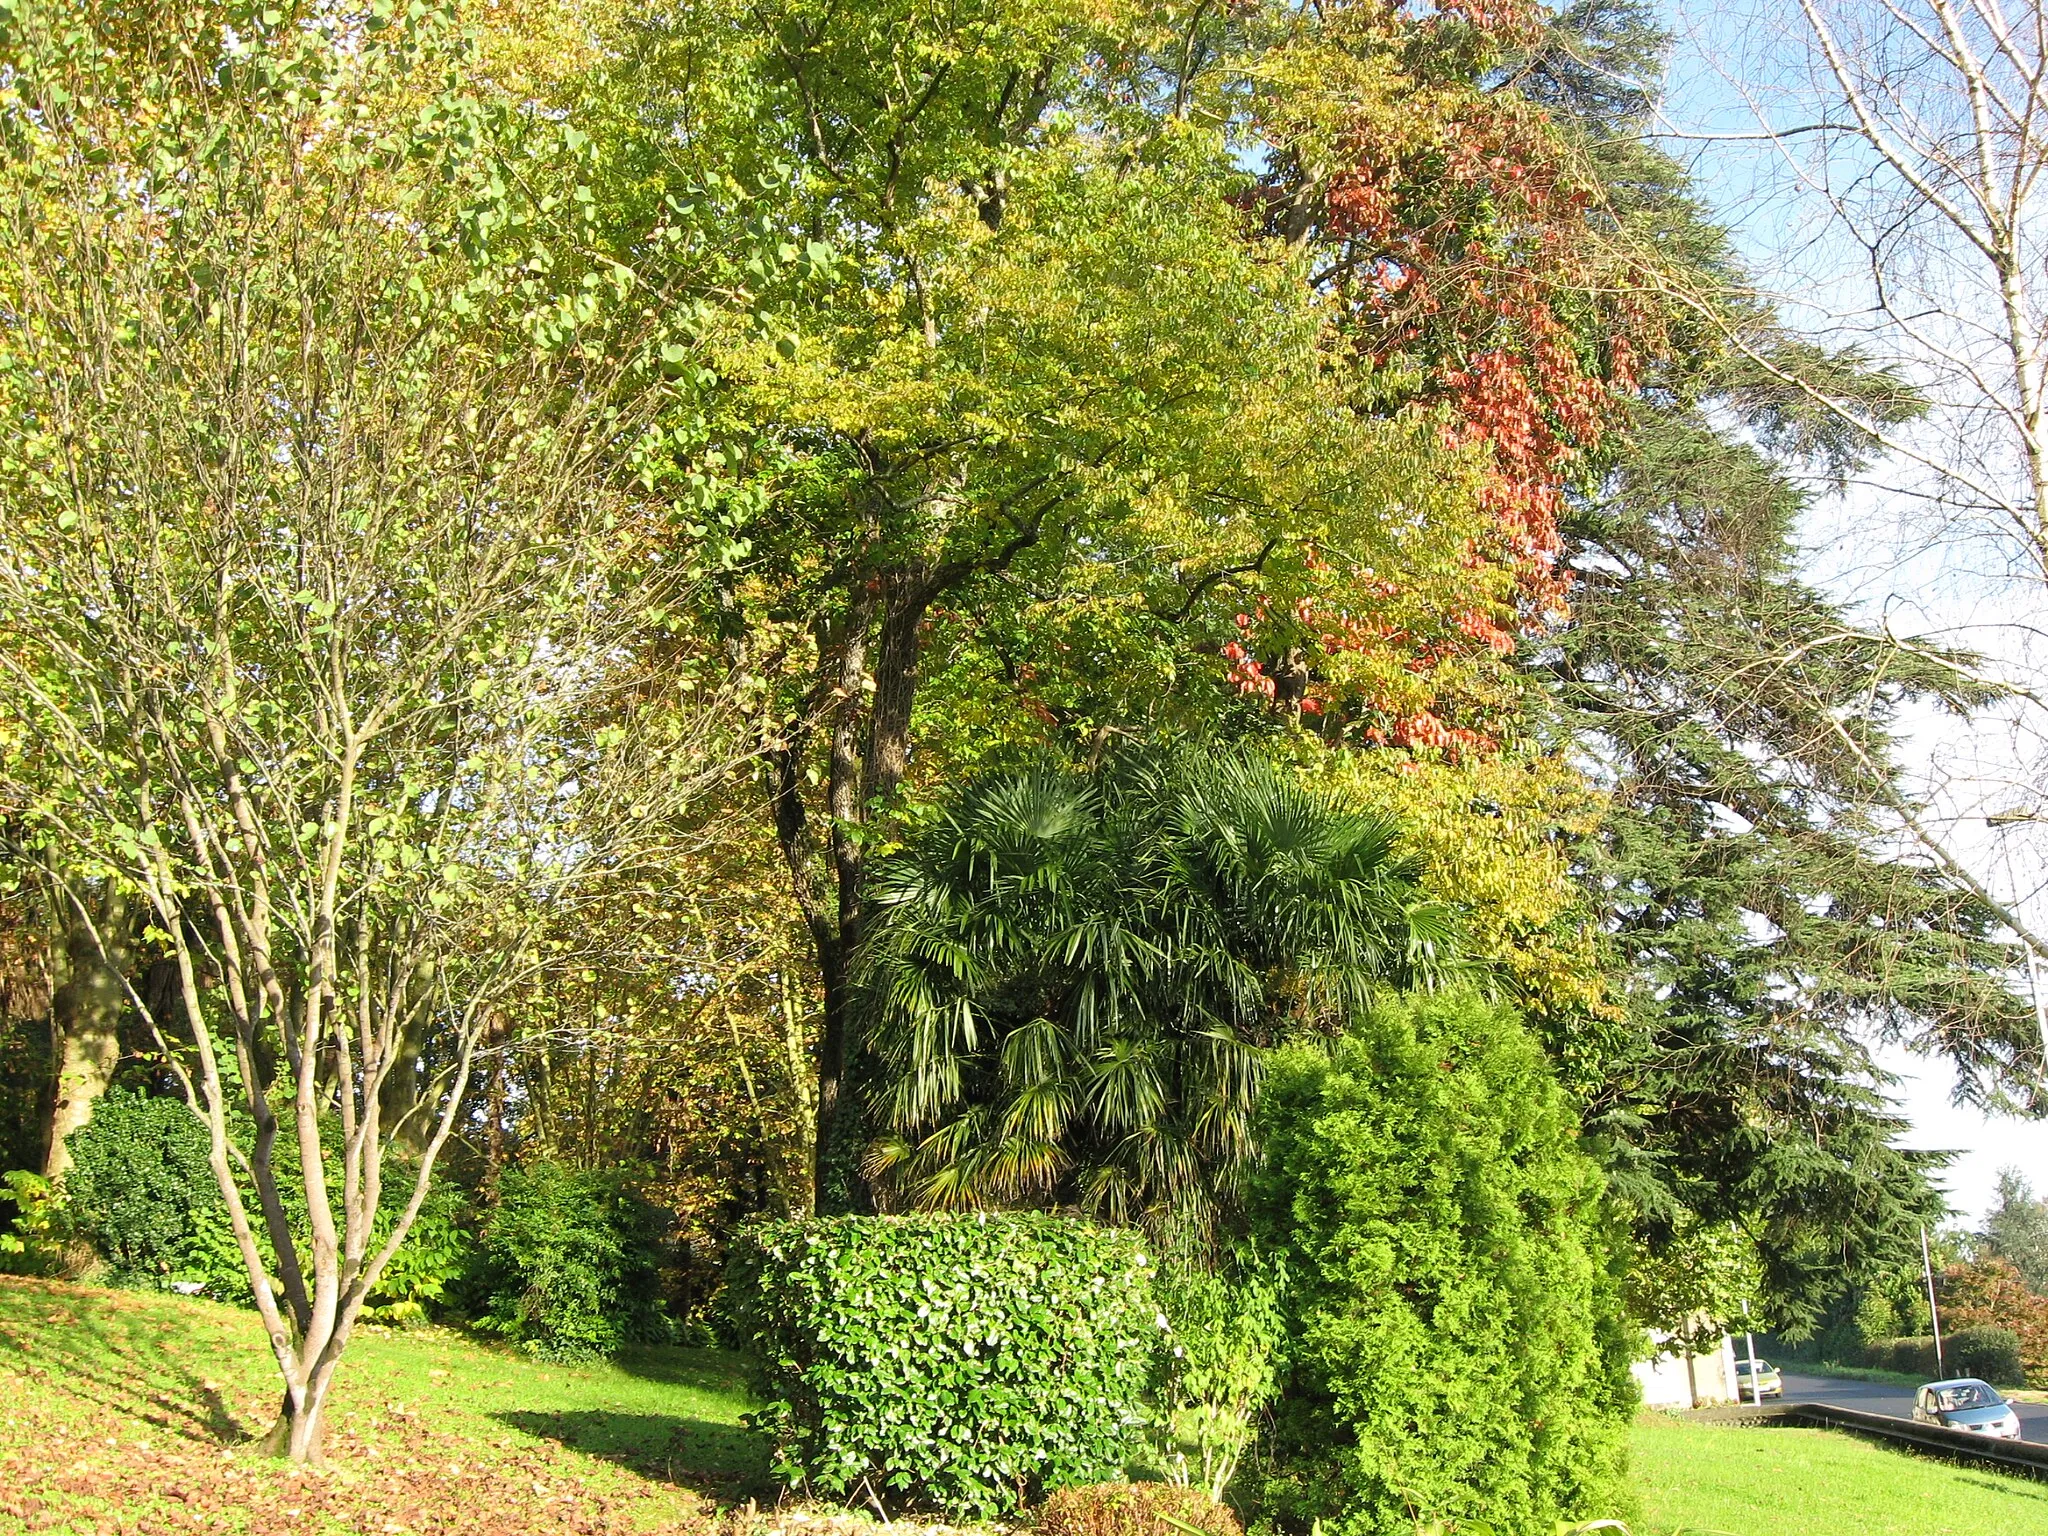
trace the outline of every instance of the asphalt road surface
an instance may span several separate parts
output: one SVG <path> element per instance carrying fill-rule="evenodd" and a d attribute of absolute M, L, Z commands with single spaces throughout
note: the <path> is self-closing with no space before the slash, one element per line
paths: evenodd
<path fill-rule="evenodd" d="M 1915 1390 L 1899 1385 L 1801 1373 L 1788 1369 L 1782 1371 L 1785 1390 L 1784 1403 L 1814 1402 L 1911 1419 Z M 2048 1443 L 2048 1404 L 2014 1403 L 2022 1424 L 2022 1439 L 2034 1443 Z"/>

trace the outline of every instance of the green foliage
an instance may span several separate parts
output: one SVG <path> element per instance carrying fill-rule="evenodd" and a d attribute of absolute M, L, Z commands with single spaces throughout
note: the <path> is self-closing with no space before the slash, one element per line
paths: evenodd
<path fill-rule="evenodd" d="M 62 1181 L 62 1237 L 84 1240 L 101 1257 L 114 1283 L 162 1288 L 198 1286 L 213 1299 L 249 1304 L 249 1280 L 207 1154 L 207 1130 L 181 1100 L 116 1089 L 99 1101 L 90 1120 L 69 1139 L 74 1164 Z M 365 1315 L 374 1322 L 415 1322 L 448 1305 L 451 1287 L 474 1263 L 473 1215 L 464 1191 L 448 1186 L 431 1193 L 410 1233 L 370 1293 Z M 295 1145 L 283 1136 L 274 1149 L 283 1199 L 293 1226 L 304 1231 L 304 1202 Z M 410 1193 L 410 1178 L 396 1177 L 384 1186 L 372 1230 L 373 1242 L 384 1242 Z M 276 1262 L 267 1233 L 259 1232 L 259 1246 L 272 1273 Z M 330 1188 L 339 1182 L 338 1169 L 329 1162 Z M 247 1123 L 230 1122 L 245 1142 Z M 254 1205 L 254 1191 L 244 1188 L 244 1201 Z"/>
<path fill-rule="evenodd" d="M 1257 1418 L 1277 1390 L 1285 1352 L 1284 1265 L 1248 1252 L 1232 1256 L 1218 1269 L 1169 1263 L 1156 1283 L 1156 1297 L 1170 1324 L 1159 1391 L 1162 1458 L 1170 1481 L 1201 1487 L 1212 1501 L 1220 1502 L 1255 1434 Z"/>
<path fill-rule="evenodd" d="M 249 1282 L 208 1157 L 208 1132 L 181 1100 L 114 1089 L 96 1103 L 91 1119 L 69 1139 L 73 1163 L 63 1180 L 70 1220 L 77 1234 L 94 1247 L 116 1283 L 167 1289 L 174 1284 L 199 1285 L 219 1299 L 246 1298 Z"/>
<path fill-rule="evenodd" d="M 1266 1044 L 1340 1020 L 1381 986 L 1436 972 L 1456 932 L 1448 908 L 1424 896 L 1390 819 L 1358 810 L 1252 753 L 1134 757 L 1093 773 L 1026 772 L 983 776 L 940 813 L 905 852 L 876 868 L 871 884 L 875 923 L 860 981 L 880 1078 L 875 1100 L 887 1132 L 876 1159 L 919 1204 L 1072 1203 L 1108 1219 L 1203 1230 L 1230 1197 L 1250 1149 L 1249 1120 Z"/>
<path fill-rule="evenodd" d="M 2048 1200 L 2036 1195 L 2026 1179 L 2016 1169 L 2004 1169 L 1998 1177 L 1998 1205 L 1988 1214 L 1981 1242 L 1989 1254 L 2010 1261 L 2032 1291 L 2048 1296 Z"/>
<path fill-rule="evenodd" d="M 1943 1340 L 1945 1366 L 1951 1375 L 1976 1377 L 1996 1385 L 2019 1386 L 2027 1383 L 2020 1338 L 2012 1329 L 1997 1327 L 1971 1327 L 1959 1330 Z"/>
<path fill-rule="evenodd" d="M 1858 1300 L 1853 1319 L 1854 1328 L 1859 1342 L 1867 1348 L 1896 1335 L 1900 1319 L 1896 1308 L 1889 1297 L 1879 1291 L 1872 1290 Z"/>
<path fill-rule="evenodd" d="M 452 1308 L 460 1284 L 476 1269 L 479 1259 L 474 1206 L 466 1190 L 444 1185 L 430 1192 L 412 1227 L 373 1288 L 363 1314 L 368 1320 L 388 1325 L 408 1325 L 428 1320 Z M 409 1196 L 409 1185 L 403 1183 L 382 1202 L 374 1240 L 387 1240 L 396 1206 Z"/>
<path fill-rule="evenodd" d="M 1631 1256 L 1626 1293 L 1630 1319 L 1684 1345 L 1692 1354 L 1708 1350 L 1761 1299 L 1762 1265 L 1754 1243 L 1728 1223 L 1710 1223 L 1684 1211 L 1663 1243 L 1639 1243 Z"/>
<path fill-rule="evenodd" d="M 30 1274 L 56 1273 L 62 1268 L 64 1247 L 74 1235 L 63 1191 L 42 1176 L 26 1170 L 12 1170 L 0 1178 L 15 1212 L 7 1231 L 0 1231 L 0 1272 Z"/>
<path fill-rule="evenodd" d="M 1945 1363 L 1937 1357 L 1933 1335 L 1914 1335 L 1876 1341 L 1867 1352 L 1865 1363 L 1872 1368 L 1931 1379 L 1945 1370 Z"/>
<path fill-rule="evenodd" d="M 769 1405 L 756 1420 L 773 1438 L 776 1476 L 815 1495 L 908 1502 L 969 1519 L 999 1518 L 1050 1489 L 1118 1476 L 1144 1417 L 1140 1405 L 1155 1369 L 1162 1322 L 1151 1295 L 1153 1267 L 1135 1234 L 1047 1214 L 963 1214 L 770 1221 L 750 1228 L 734 1246 L 725 1301 L 759 1371 L 759 1394 Z"/>
<path fill-rule="evenodd" d="M 1632 1394 L 1626 1368 L 1631 1343 L 1606 1261 L 1599 1171 L 1574 1144 L 1574 1125 L 1538 1045 L 1513 1015 L 1464 992 L 1376 1008 L 1330 1050 L 1297 1046 L 1275 1060 L 1258 1115 L 1265 1152 L 1249 1197 L 1254 1232 L 1288 1252 L 1289 1364 L 1269 1443 L 1272 1465 L 1257 1493 L 1266 1513 L 1287 1527 L 1323 1526 L 1346 1536 L 1412 1536 L 1419 1522 L 1450 1521 L 1523 1532 L 1607 1512 L 1616 1493 Z"/>
<path fill-rule="evenodd" d="M 510 1339 L 530 1353 L 550 1358 L 583 1359 L 615 1355 L 628 1344 L 666 1342 L 673 1328 L 659 1293 L 665 1217 L 634 1191 L 632 1169 L 581 1170 L 546 1161 L 502 1172 L 481 1235 L 481 1265 L 474 1284 L 482 1296 L 474 1326 Z"/>

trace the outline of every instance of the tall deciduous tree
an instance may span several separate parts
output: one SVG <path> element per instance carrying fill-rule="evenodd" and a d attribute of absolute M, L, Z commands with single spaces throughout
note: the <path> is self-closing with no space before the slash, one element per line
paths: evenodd
<path fill-rule="evenodd" d="M 2034 1292 L 2048 1297 L 2048 1200 L 2038 1195 L 2017 1169 L 2006 1168 L 1998 1175 L 1997 1203 L 1986 1217 L 1981 1239 L 1984 1251 L 2013 1265 Z"/>
<path fill-rule="evenodd" d="M 866 861 L 915 770 L 920 690 L 958 615 L 1143 604 L 1169 623 L 1216 594 L 1220 580 L 1282 562 L 1301 569 L 1323 539 L 1356 558 L 1468 581 L 1474 476 L 1425 421 L 1376 424 L 1324 363 L 1321 304 L 1307 272 L 1279 240 L 1249 238 L 1230 195 L 1246 185 L 1225 124 L 1175 117 L 1143 90 L 1145 43 L 1166 13 L 1152 8 L 988 1 L 939 13 L 916 5 L 843 8 L 797 0 L 743 17 L 709 6 L 691 24 L 742 60 L 745 160 L 788 181 L 779 227 L 810 269 L 778 341 L 724 355 L 725 400 L 780 468 L 776 499 L 739 530 L 749 549 L 723 586 L 715 619 L 734 646 L 770 647 L 790 664 L 768 722 L 769 806 L 825 988 L 817 1104 L 819 1189 L 858 1139 L 841 1133 L 852 1032 L 849 985 L 867 936 Z M 683 73 L 654 116 L 657 130 L 708 145 L 702 76 Z"/>
<path fill-rule="evenodd" d="M 140 904 L 176 978 L 158 1051 L 208 1131 L 209 1155 L 285 1389 L 274 1448 L 316 1459 L 333 1375 L 367 1296 L 416 1217 L 460 1109 L 494 999 L 551 964 L 582 964 L 563 914 L 665 854 L 693 795 L 718 773 L 721 671 L 680 648 L 657 678 L 638 659 L 646 626 L 690 596 L 659 486 L 674 467 L 675 340 L 635 272 L 579 260 L 578 133 L 469 84 L 466 34 L 435 10 L 193 7 L 138 25 L 126 8 L 22 5 L 4 15 L 0 397 L 0 693 L 34 754 L 9 744 L 0 791 L 21 842 L 47 857 L 104 967 L 121 968 L 122 944 L 82 883 Z M 403 1136 L 421 1148 L 396 1222 L 378 1223 L 387 1148 Z M 278 1137 L 292 1143 L 307 1216 L 295 1225 L 279 1185 Z"/>

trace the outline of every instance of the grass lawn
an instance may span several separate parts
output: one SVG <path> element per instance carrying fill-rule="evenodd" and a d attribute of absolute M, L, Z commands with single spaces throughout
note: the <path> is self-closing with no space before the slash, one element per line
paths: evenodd
<path fill-rule="evenodd" d="M 1638 1536 L 1917 1536 L 2020 1536 L 2048 1532 L 2048 1483 L 1979 1470 L 1896 1451 L 1834 1431 L 1706 1425 L 1645 1413 L 1634 1430 L 1632 1459 L 1644 1517 Z"/>
<path fill-rule="evenodd" d="M 253 1455 L 243 1443 L 270 1423 L 279 1390 L 254 1313 L 208 1302 L 0 1276 L 0 1530 L 67 1533 L 270 1532 L 399 1532 L 548 1533 L 709 1532 L 719 1504 L 753 1493 L 763 1473 L 761 1448 L 738 1421 L 747 1408 L 732 1358 L 710 1351 L 647 1349 L 613 1364 L 564 1365 L 539 1361 L 440 1331 L 359 1333 L 342 1362 L 328 1426 L 328 1469 L 306 1474 Z"/>

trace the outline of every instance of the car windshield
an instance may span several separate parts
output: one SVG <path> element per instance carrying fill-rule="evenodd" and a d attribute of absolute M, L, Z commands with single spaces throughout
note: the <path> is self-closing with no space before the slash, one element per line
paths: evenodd
<path fill-rule="evenodd" d="M 1754 1371 L 1759 1374 L 1768 1373 L 1774 1369 L 1767 1361 L 1759 1360 L 1754 1363 Z M 1736 1367 L 1738 1374 L 1749 1374 L 1752 1368 L 1751 1362 L 1744 1360 L 1738 1360 Z"/>
<path fill-rule="evenodd" d="M 1987 1387 L 1973 1383 L 1939 1389 L 1936 1394 L 1938 1409 L 1945 1412 L 1999 1406 L 2004 1400 Z"/>

